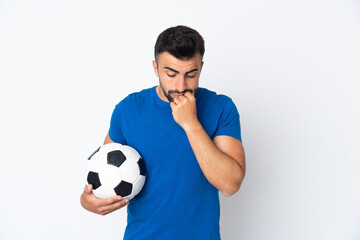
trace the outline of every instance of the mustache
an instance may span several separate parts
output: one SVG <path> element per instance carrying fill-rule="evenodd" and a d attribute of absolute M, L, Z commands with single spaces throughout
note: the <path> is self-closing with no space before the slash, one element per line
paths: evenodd
<path fill-rule="evenodd" d="M 169 90 L 168 93 L 169 95 L 174 93 L 179 94 L 185 94 L 187 92 L 193 93 L 194 91 L 191 89 L 186 89 L 182 92 L 177 91 L 179 90 Z"/>

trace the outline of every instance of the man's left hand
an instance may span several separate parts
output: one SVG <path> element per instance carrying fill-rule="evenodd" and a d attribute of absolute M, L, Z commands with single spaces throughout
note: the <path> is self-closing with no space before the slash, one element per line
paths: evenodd
<path fill-rule="evenodd" d="M 189 92 L 187 92 L 183 95 L 175 98 L 174 100 L 175 101 L 170 103 L 174 120 L 186 131 L 197 124 L 199 124 L 197 116 L 196 104 L 196 100 L 194 94 Z"/>

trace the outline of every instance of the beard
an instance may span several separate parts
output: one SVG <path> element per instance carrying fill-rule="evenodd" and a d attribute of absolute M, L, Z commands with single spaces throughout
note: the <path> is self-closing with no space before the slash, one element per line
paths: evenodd
<path fill-rule="evenodd" d="M 184 91 L 181 92 L 177 90 L 170 90 L 166 91 L 161 83 L 160 77 L 159 80 L 160 84 L 159 84 L 162 91 L 165 96 L 169 101 L 170 102 L 174 102 L 174 98 L 170 95 L 174 93 L 179 94 L 186 94 L 184 93 L 189 92 L 195 94 L 197 92 L 198 88 L 194 89 L 194 90 L 189 88 L 184 90 Z"/>

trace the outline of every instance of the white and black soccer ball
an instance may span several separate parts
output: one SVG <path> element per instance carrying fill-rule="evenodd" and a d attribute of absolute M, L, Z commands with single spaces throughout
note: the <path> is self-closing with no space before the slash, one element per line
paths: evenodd
<path fill-rule="evenodd" d="M 129 146 L 116 143 L 109 143 L 98 148 L 88 159 L 87 183 L 93 185 L 93 192 L 96 197 L 101 198 L 108 198 L 117 195 L 131 199 L 139 193 L 145 183 L 146 173 L 146 169 L 144 161 L 136 150 Z"/>

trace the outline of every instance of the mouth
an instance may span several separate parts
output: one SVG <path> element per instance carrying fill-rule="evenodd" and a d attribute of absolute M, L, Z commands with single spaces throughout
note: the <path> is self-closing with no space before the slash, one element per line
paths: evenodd
<path fill-rule="evenodd" d="M 182 92 L 180 92 L 176 90 L 171 91 L 173 90 L 171 90 L 169 91 L 169 95 L 173 96 L 174 98 L 177 97 L 182 96 L 187 92 L 193 93 L 193 90 L 191 89 L 186 89 Z"/>
<path fill-rule="evenodd" d="M 185 95 L 183 94 L 174 93 L 173 92 L 172 97 L 176 98 L 177 97 Z"/>

